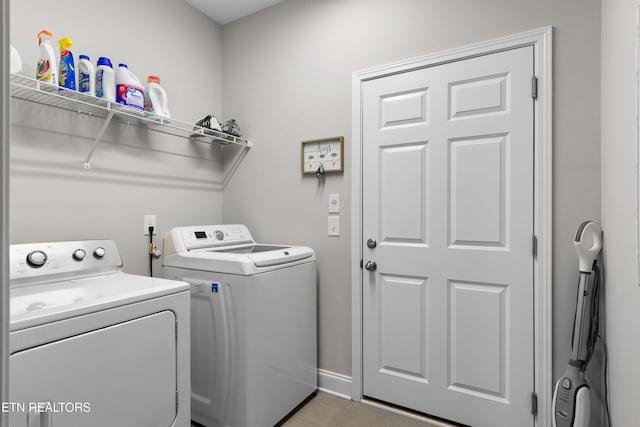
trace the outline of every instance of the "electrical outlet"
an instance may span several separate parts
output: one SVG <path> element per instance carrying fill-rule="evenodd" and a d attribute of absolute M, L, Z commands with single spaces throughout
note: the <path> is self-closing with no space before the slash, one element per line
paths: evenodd
<path fill-rule="evenodd" d="M 154 227 L 153 235 L 156 235 L 157 231 L 156 219 L 156 215 L 144 215 L 144 229 L 143 234 L 145 235 L 149 235 L 149 227 Z"/>

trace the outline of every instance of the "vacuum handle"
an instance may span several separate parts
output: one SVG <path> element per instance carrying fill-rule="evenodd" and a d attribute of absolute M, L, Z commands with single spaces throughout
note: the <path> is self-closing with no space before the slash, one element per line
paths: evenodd
<path fill-rule="evenodd" d="M 574 241 L 574 245 L 578 253 L 579 261 L 579 272 L 590 273 L 592 270 L 593 263 L 602 248 L 602 231 L 600 225 L 593 221 L 585 221 L 580 226 L 577 231 Z"/>

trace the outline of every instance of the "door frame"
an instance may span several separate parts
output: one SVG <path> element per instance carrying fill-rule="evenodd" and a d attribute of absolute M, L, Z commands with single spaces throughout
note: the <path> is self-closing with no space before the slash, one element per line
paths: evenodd
<path fill-rule="evenodd" d="M 351 250 L 352 318 L 352 378 L 351 399 L 358 401 L 363 398 L 363 332 L 362 327 L 363 303 L 363 271 L 359 264 L 362 259 L 362 111 L 363 85 L 366 81 L 421 68 L 429 67 L 526 46 L 534 46 L 534 72 L 537 79 L 537 97 L 534 106 L 534 233 L 537 238 L 537 255 L 534 259 L 534 391 L 538 395 L 537 414 L 534 421 L 536 427 L 548 427 L 551 419 L 552 383 L 552 26 L 537 29 L 380 66 L 353 73 L 352 78 L 352 146 L 351 227 L 352 233 Z"/>
<path fill-rule="evenodd" d="M 9 310 L 9 225 L 8 217 L 9 204 L 9 147 L 10 125 L 10 106 L 11 102 L 10 95 L 10 15 L 9 10 L 10 0 L 1 0 L 0 7 L 0 17 L 2 38 L 0 44 L 0 50 L 2 57 L 0 64 L 0 400 L 5 403 L 10 401 L 8 390 L 9 386 L 9 325 L 10 321 Z M 0 411 L 0 427 L 8 426 L 8 413 Z"/>

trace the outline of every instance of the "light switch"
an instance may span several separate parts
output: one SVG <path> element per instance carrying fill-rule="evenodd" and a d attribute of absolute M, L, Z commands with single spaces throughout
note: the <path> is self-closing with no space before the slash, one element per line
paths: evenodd
<path fill-rule="evenodd" d="M 340 211 L 340 194 L 329 194 L 329 205 L 328 212 L 331 213 L 339 213 Z"/>
<path fill-rule="evenodd" d="M 340 216 L 338 215 L 329 215 L 328 218 L 328 236 L 340 236 Z"/>

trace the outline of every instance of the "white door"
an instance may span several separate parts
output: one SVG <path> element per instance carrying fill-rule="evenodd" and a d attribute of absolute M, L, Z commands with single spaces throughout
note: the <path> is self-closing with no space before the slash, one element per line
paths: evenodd
<path fill-rule="evenodd" d="M 375 79 L 364 83 L 362 103 L 363 256 L 366 269 L 363 274 L 363 395 L 468 425 L 493 427 L 533 425 L 530 394 L 534 391 L 533 258 L 533 100 L 531 94 L 534 51 L 529 46 Z"/>

